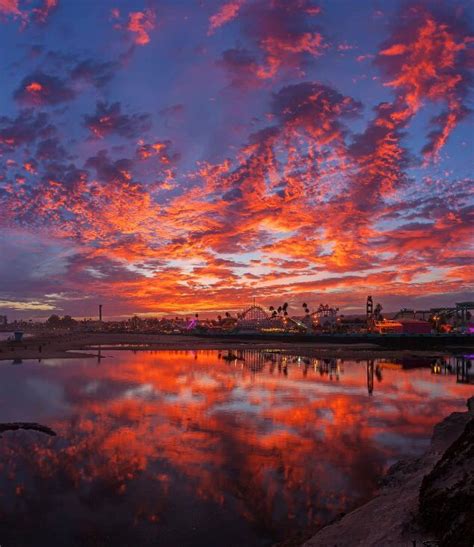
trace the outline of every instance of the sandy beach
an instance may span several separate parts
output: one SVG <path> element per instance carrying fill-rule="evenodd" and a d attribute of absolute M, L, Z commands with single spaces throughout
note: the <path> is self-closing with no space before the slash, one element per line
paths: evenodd
<path fill-rule="evenodd" d="M 99 350 L 122 350 L 145 351 L 170 350 L 184 351 L 201 350 L 273 350 L 295 355 L 324 358 L 335 357 L 358 360 L 371 359 L 378 357 L 393 358 L 423 356 L 438 357 L 450 352 L 445 351 L 397 350 L 384 349 L 374 344 L 353 344 L 349 345 L 329 344 L 316 344 L 312 342 L 291 342 L 238 339 L 201 338 L 197 336 L 120 333 L 83 333 L 69 334 L 42 334 L 19 342 L 5 341 L 0 342 L 0 360 L 37 359 L 70 358 L 89 356 L 94 358 Z"/>

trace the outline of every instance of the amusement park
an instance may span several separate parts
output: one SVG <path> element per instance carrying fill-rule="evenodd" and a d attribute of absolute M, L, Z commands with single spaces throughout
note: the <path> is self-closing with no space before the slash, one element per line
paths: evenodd
<path fill-rule="evenodd" d="M 2 316 L 0 323 L 0 330 L 9 331 L 43 331 L 122 332 L 196 335 L 211 336 L 269 337 L 273 336 L 306 337 L 316 336 L 333 337 L 344 336 L 348 338 L 365 336 L 394 337 L 424 335 L 450 335 L 470 337 L 474 332 L 474 321 L 472 317 L 474 302 L 460 302 L 451 307 L 423 309 L 413 309 L 403 308 L 397 312 L 385 313 L 381 304 L 374 302 L 374 298 L 368 295 L 365 304 L 365 314 L 348 314 L 338 308 L 327 303 L 311 304 L 305 302 L 297 306 L 291 306 L 286 302 L 265 307 L 254 302 L 239 311 L 228 311 L 220 313 L 213 317 L 202 317 L 198 312 L 191 316 L 181 315 L 170 317 L 140 317 L 136 315 L 120 321 L 104 319 L 103 306 L 99 305 L 97 318 L 75 320 L 69 316 L 61 317 L 53 315 L 43 322 L 27 322 L 17 321 L 9 323 L 7 317 Z"/>
<path fill-rule="evenodd" d="M 223 315 L 218 315 L 216 319 L 199 319 L 198 313 L 191 319 L 185 318 L 184 322 L 180 317 L 170 323 L 173 328 L 178 328 L 181 332 L 192 331 L 215 333 L 233 333 L 241 335 L 302 334 L 369 334 L 418 335 L 441 334 L 474 334 L 471 310 L 474 310 L 474 302 L 461 302 L 452 307 L 417 310 L 404 308 L 395 313 L 384 314 L 381 303 L 375 304 L 372 296 L 367 296 L 365 315 L 346 315 L 337 307 L 322 303 L 313 307 L 303 302 L 300 313 L 291 313 L 288 302 L 266 308 L 255 303 L 234 314 L 227 312 Z"/>

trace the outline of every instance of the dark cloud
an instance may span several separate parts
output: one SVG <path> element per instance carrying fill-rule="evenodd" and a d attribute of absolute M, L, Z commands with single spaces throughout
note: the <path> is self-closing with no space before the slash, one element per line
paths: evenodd
<path fill-rule="evenodd" d="M 235 188 L 227 192 L 222 195 L 222 200 L 226 202 L 233 202 L 242 199 L 243 195 L 243 191 L 239 188 Z"/>
<path fill-rule="evenodd" d="M 381 103 L 374 110 L 376 115 L 362 134 L 356 135 L 349 149 L 349 154 L 355 161 L 359 171 L 352 181 L 352 197 L 354 204 L 364 207 L 370 203 L 373 207 L 378 197 L 390 194 L 407 182 L 406 170 L 411 160 L 407 148 L 401 144 L 405 134 L 403 130 L 404 123 L 397 119 L 397 108 L 389 103 Z"/>
<path fill-rule="evenodd" d="M 353 157 L 358 158 L 369 155 L 374 153 L 379 143 L 394 131 L 396 132 L 397 140 L 400 140 L 404 134 L 402 130 L 403 125 L 396 122 L 393 116 L 397 109 L 390 103 L 381 103 L 374 108 L 375 116 L 373 120 L 368 125 L 364 132 L 355 136 L 349 150 Z"/>
<path fill-rule="evenodd" d="M 40 138 L 47 138 L 51 136 L 55 133 L 55 128 L 50 122 L 49 117 L 46 113 L 29 110 L 22 110 L 15 119 L 4 116 L 0 117 L 0 151 L 6 151 L 11 150 L 16 147 L 31 143 Z"/>
<path fill-rule="evenodd" d="M 41 296 L 42 297 L 49 292 L 58 292 L 58 276 L 64 273 L 67 260 L 62 257 L 67 246 L 64 242 L 53 242 L 50 238 L 44 237 L 30 230 L 21 231 L 13 230 L 7 234 L 3 229 L 0 233 L 0 243 L 4 256 L 8 256 L 8 260 L 0 260 L 1 294 L 4 299 L 10 297 L 15 301 L 20 294 L 22 299 Z"/>
<path fill-rule="evenodd" d="M 232 85 L 238 87 L 249 87 L 259 85 L 258 80 L 256 77 L 258 69 L 258 62 L 254 55 L 247 49 L 232 48 L 224 51 L 221 58 L 217 64 L 223 67 L 229 74 L 232 79 Z"/>
<path fill-rule="evenodd" d="M 263 0 L 248 3 L 242 7 L 239 19 L 243 33 L 250 39 L 252 50 L 256 50 L 263 59 L 256 74 L 261 79 L 274 77 L 283 68 L 290 68 L 300 70 L 322 52 L 324 45 L 324 39 L 320 28 L 316 22 L 315 16 L 319 14 L 320 9 L 316 3 L 311 0 L 297 0 L 290 2 L 286 0 L 274 0 L 270 2 Z"/>
<path fill-rule="evenodd" d="M 113 103 L 109 105 L 107 103 L 98 101 L 96 107 L 96 112 L 92 115 L 84 115 L 84 124 L 96 138 L 102 138 L 108 135 L 115 134 L 127 138 L 135 138 L 147 132 L 151 127 L 151 119 L 150 115 L 145 113 L 128 115 L 122 113 L 120 102 Z"/>
<path fill-rule="evenodd" d="M 259 144 L 265 146 L 271 144 L 278 136 L 280 132 L 280 128 L 276 126 L 271 126 L 250 134 L 248 140 L 251 145 L 255 144 Z"/>
<path fill-rule="evenodd" d="M 54 160 L 58 160 L 62 159 L 66 156 L 66 152 L 64 148 L 57 137 L 53 137 L 39 142 L 37 146 L 36 153 L 36 158 L 43 161 Z"/>
<path fill-rule="evenodd" d="M 73 100 L 76 96 L 75 92 L 68 84 L 65 80 L 38 71 L 25 77 L 22 81 L 20 85 L 14 93 L 14 98 L 21 103 L 31 106 L 50 105 L 55 105 Z"/>
<path fill-rule="evenodd" d="M 71 71 L 71 77 L 73 81 L 84 81 L 98 88 L 104 87 L 107 83 L 111 81 L 114 76 L 116 71 L 119 67 L 119 63 L 109 62 L 99 62 L 92 59 L 88 59 L 78 63 Z"/>
<path fill-rule="evenodd" d="M 123 281 L 130 281 L 138 279 L 142 277 L 139 273 L 133 272 L 122 263 L 110 259 L 106 257 L 99 257 L 95 256 L 91 253 L 77 253 L 69 261 L 69 274 L 76 284 L 89 283 L 102 280 L 105 282 L 108 280 L 112 280 L 116 282 Z"/>
<path fill-rule="evenodd" d="M 51 183 L 51 181 L 62 186 L 62 187 L 70 192 L 75 192 L 81 189 L 89 177 L 89 173 L 85 170 L 77 168 L 74 164 L 64 164 L 57 162 L 51 162 L 46 166 L 42 177 L 43 181 Z"/>
<path fill-rule="evenodd" d="M 343 95 L 334 89 L 323 84 L 311 82 L 303 82 L 303 83 L 287 86 L 283 88 L 273 96 L 272 105 L 272 112 L 283 122 L 317 128 L 322 122 L 338 124 L 338 118 L 350 118 L 358 115 L 362 108 L 361 103 L 349 97 Z"/>
<path fill-rule="evenodd" d="M 249 50 L 243 49 L 235 49 L 229 49 L 223 52 L 222 57 L 222 61 L 230 70 L 234 69 L 238 70 L 244 67 L 244 68 L 251 67 L 255 68 L 256 64 L 254 57 Z"/>
<path fill-rule="evenodd" d="M 164 141 L 158 141 L 149 144 L 145 143 L 141 143 L 137 149 L 137 155 L 141 160 L 145 160 L 154 157 L 156 158 L 165 165 L 174 164 L 180 160 L 180 153 L 172 151 L 173 143 L 169 140 Z"/>
<path fill-rule="evenodd" d="M 94 169 L 101 183 L 126 182 L 131 179 L 130 172 L 133 167 L 133 161 L 125 158 L 114 160 L 110 159 L 106 150 L 100 150 L 97 155 L 89 158 L 86 162 L 85 167 Z"/>

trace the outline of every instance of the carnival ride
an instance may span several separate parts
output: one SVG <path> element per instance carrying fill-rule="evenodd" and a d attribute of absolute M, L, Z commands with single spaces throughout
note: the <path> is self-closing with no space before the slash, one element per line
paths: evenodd
<path fill-rule="evenodd" d="M 327 304 L 320 304 L 316 311 L 314 311 L 311 315 L 313 321 L 313 325 L 317 327 L 331 327 L 335 325 L 337 321 L 337 316 L 339 308 L 332 307 Z"/>
<path fill-rule="evenodd" d="M 255 332 L 306 332 L 308 327 L 301 322 L 287 316 L 289 315 L 268 314 L 262 306 L 252 305 L 241 313 L 238 319 L 236 327 L 239 332 L 244 332 L 248 331 Z"/>
<path fill-rule="evenodd" d="M 196 318 L 192 318 L 194 319 L 189 320 L 185 328 L 187 331 L 194 330 L 198 325 L 198 319 Z"/>

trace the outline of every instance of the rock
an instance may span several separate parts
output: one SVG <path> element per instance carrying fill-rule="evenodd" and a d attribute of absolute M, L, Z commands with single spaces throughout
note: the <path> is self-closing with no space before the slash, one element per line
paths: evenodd
<path fill-rule="evenodd" d="M 451 414 L 434 427 L 430 448 L 422 457 L 399 462 L 390 468 L 386 476 L 381 482 L 381 489 L 375 498 L 335 522 L 324 527 L 305 543 L 303 547 L 387 547 L 419 545 L 438 545 L 442 547 L 474 547 L 474 500 L 473 496 L 474 448 L 474 396 L 468 402 L 468 412 Z M 440 540 L 435 540 L 435 534 Z"/>
<path fill-rule="evenodd" d="M 451 446 L 454 441 L 458 439 L 463 432 L 467 424 L 471 419 L 471 414 L 468 412 L 454 412 L 434 426 L 429 452 L 440 456 Z"/>
<path fill-rule="evenodd" d="M 472 414 L 474 414 L 474 396 L 470 398 L 469 398 L 467 402 L 468 411 Z"/>
<path fill-rule="evenodd" d="M 432 470 L 424 478 L 420 489 L 419 504 L 419 511 L 422 524 L 428 530 L 436 535 L 441 547 L 472 547 L 474 543 L 474 418 L 471 418 L 460 437 L 448 448 Z M 467 402 L 470 411 L 469 403 L 474 404 L 474 397 Z"/>

